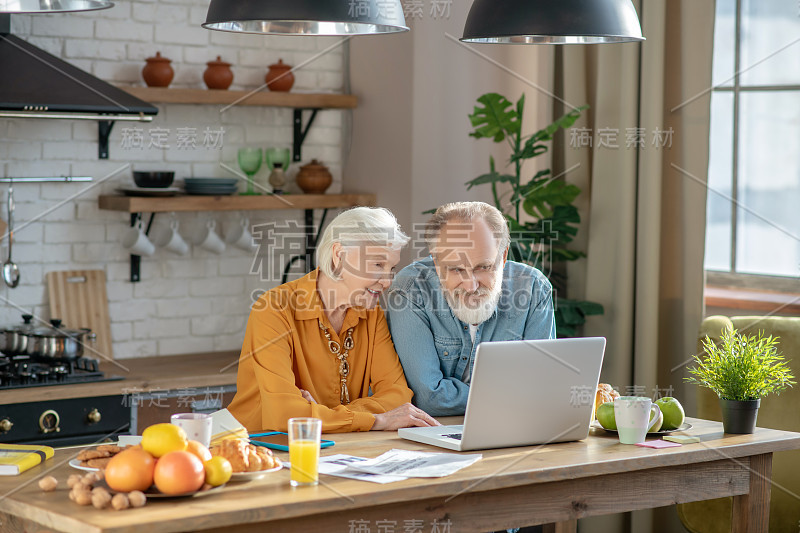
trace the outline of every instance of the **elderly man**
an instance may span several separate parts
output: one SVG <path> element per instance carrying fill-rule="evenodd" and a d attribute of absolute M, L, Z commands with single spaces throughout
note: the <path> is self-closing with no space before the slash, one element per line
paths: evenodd
<path fill-rule="evenodd" d="M 425 236 L 431 255 L 404 268 L 395 278 L 388 293 L 386 313 L 392 337 L 409 385 L 414 393 L 413 403 L 432 416 L 464 415 L 476 349 L 480 342 L 556 338 L 551 284 L 541 272 L 527 265 L 507 260 L 510 238 L 507 222 L 499 210 L 483 202 L 459 202 L 440 206 L 428 223 Z"/>

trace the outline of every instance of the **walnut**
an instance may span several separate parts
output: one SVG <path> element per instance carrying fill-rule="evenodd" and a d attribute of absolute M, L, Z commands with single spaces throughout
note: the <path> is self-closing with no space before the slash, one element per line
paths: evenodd
<path fill-rule="evenodd" d="M 133 491 L 128 494 L 129 503 L 130 503 L 132 507 L 136 508 L 144 506 L 147 500 L 146 496 L 143 492 L 139 491 Z"/>
<path fill-rule="evenodd" d="M 98 473 L 99 472 L 90 472 L 83 476 L 82 481 L 84 484 L 88 485 L 92 485 L 98 481 L 102 478 Z"/>
<path fill-rule="evenodd" d="M 56 490 L 58 483 L 57 479 L 52 476 L 46 476 L 39 481 L 38 484 L 41 490 L 45 492 L 50 492 Z"/>
<path fill-rule="evenodd" d="M 78 504 L 84 506 L 89 505 L 93 503 L 93 499 L 92 494 L 90 491 L 80 489 L 74 490 L 70 493 L 73 495 L 72 499 Z"/>
<path fill-rule="evenodd" d="M 71 475 L 70 475 L 67 481 L 67 486 L 71 489 L 77 484 L 81 483 L 82 476 L 78 474 L 73 474 Z"/>
<path fill-rule="evenodd" d="M 101 487 L 97 487 L 92 490 L 91 495 L 91 501 L 93 506 L 98 509 L 102 509 L 108 506 L 111 502 L 112 498 L 110 493 L 105 489 Z"/>
<path fill-rule="evenodd" d="M 128 496 L 124 493 L 118 493 L 114 495 L 111 501 L 111 504 L 114 510 L 122 510 L 127 509 L 130 505 Z"/>

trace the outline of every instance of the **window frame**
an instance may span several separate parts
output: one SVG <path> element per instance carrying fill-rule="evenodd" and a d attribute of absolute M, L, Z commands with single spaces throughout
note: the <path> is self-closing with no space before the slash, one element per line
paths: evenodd
<path fill-rule="evenodd" d="M 739 202 L 739 172 L 740 100 L 741 93 L 756 92 L 800 91 L 800 84 L 788 85 L 741 85 L 741 62 L 742 0 L 735 0 L 734 67 L 732 85 L 712 85 L 711 89 L 712 93 L 733 93 L 733 116 L 731 186 L 731 224 L 729 270 L 723 271 L 706 269 L 706 285 L 737 287 L 744 289 L 766 289 L 792 293 L 798 292 L 797 280 L 800 276 L 800 270 L 797 276 L 780 276 L 769 274 L 742 273 L 737 271 L 737 249 Z"/>

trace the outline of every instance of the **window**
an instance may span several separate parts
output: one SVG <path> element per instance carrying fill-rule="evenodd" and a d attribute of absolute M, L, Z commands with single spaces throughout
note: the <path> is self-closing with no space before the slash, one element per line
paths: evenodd
<path fill-rule="evenodd" d="M 715 26 L 712 83 L 709 171 L 705 265 L 706 270 L 726 273 L 786 277 L 800 277 L 800 2 L 796 0 L 717 0 Z M 764 283 L 769 286 L 769 278 L 764 277 Z"/>

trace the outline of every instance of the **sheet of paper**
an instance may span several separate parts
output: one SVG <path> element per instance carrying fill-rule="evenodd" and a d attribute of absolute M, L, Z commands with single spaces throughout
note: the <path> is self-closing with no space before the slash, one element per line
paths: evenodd
<path fill-rule="evenodd" d="M 415 477 L 442 477 L 450 475 L 476 462 L 482 458 L 482 454 L 431 453 L 397 449 L 393 449 L 376 458 L 351 464 L 347 469 L 374 474 Z"/>
<path fill-rule="evenodd" d="M 351 470 L 350 466 L 364 462 L 369 460 L 365 458 L 341 454 L 337 454 L 320 458 L 319 473 L 383 484 L 408 479 L 408 477 L 397 475 L 387 475 L 375 474 Z"/>
<path fill-rule="evenodd" d="M 384 484 L 408 479 L 407 477 L 395 475 L 377 475 L 353 470 L 349 470 L 349 466 L 356 463 L 367 461 L 365 458 L 341 454 L 334 455 L 320 457 L 319 468 L 319 473 L 329 475 L 362 481 Z M 282 464 L 288 469 L 290 465 L 289 461 Z"/>

